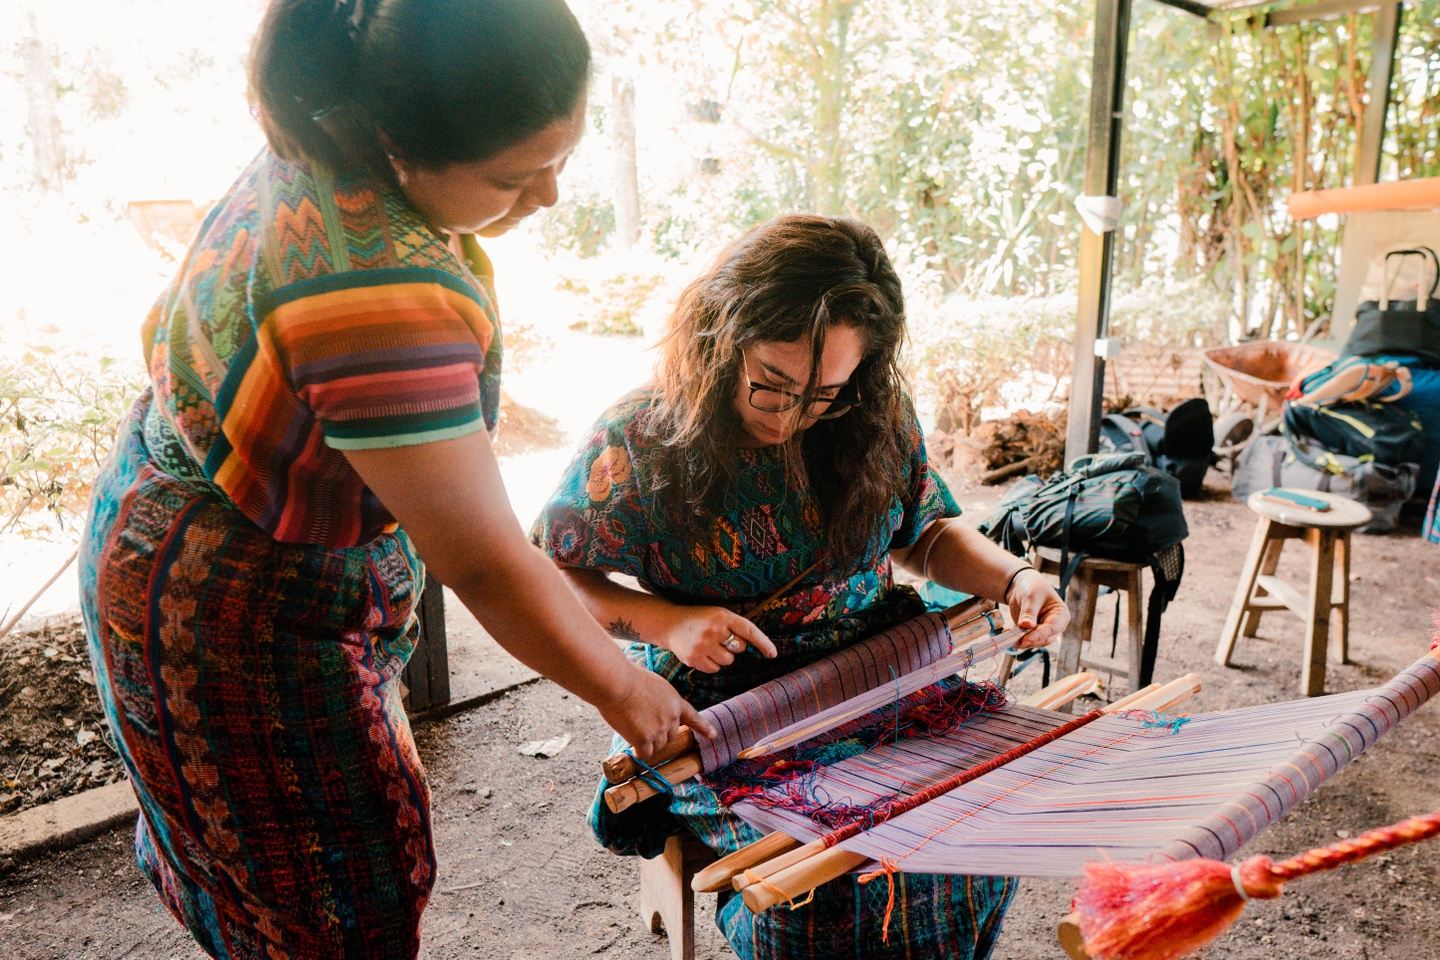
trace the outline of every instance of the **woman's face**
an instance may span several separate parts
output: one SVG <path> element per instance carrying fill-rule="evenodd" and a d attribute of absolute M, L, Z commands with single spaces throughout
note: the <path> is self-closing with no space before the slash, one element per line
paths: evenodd
<path fill-rule="evenodd" d="M 400 158 L 390 158 L 402 193 L 432 226 L 450 233 L 473 233 L 490 238 L 505 233 L 538 209 L 554 205 L 558 198 L 557 179 L 582 136 L 585 123 L 585 101 L 583 96 L 572 115 L 483 161 L 459 163 L 439 168 L 427 168 L 410 165 Z"/>
<path fill-rule="evenodd" d="M 863 335 L 854 326 L 836 325 L 828 329 L 816 379 L 816 400 L 807 409 L 787 396 L 802 393 L 809 379 L 811 366 L 811 345 L 809 341 L 759 341 L 744 349 L 734 406 L 746 439 L 754 446 L 769 446 L 782 443 L 815 422 L 814 416 L 824 413 L 849 380 L 864 357 L 865 345 Z M 756 407 L 770 407 L 794 403 L 791 409 L 771 413 Z M 752 384 L 763 388 L 757 391 Z"/>

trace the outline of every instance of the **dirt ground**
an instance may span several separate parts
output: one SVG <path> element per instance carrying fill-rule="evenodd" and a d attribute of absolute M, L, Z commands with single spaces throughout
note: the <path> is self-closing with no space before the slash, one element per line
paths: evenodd
<path fill-rule="evenodd" d="M 112 783 L 124 776 L 120 763 L 106 740 L 108 731 L 95 693 L 83 628 L 77 619 L 11 635 L 0 642 L 0 713 L 6 720 L 0 727 L 0 815 L 12 813 L 90 788 Z"/>
<path fill-rule="evenodd" d="M 635 865 L 601 851 L 582 824 L 609 735 L 592 712 L 548 682 L 533 683 L 477 708 L 421 727 L 416 734 L 432 780 L 440 878 L 427 914 L 425 956 L 437 960 L 483 955 L 489 958 L 664 958 L 668 950 L 638 922 Z M 1280 901 L 1251 904 L 1241 922 L 1208 952 L 1210 958 L 1273 960 L 1277 957 L 1371 960 L 1440 958 L 1440 854 L 1433 843 L 1392 853 L 1339 872 L 1296 881 Z M 119 829 L 77 849 L 17 865 L 0 865 L 0 957 L 30 960 L 200 957 L 180 927 L 165 913 L 131 861 L 128 831 Z M 1186 506 L 1191 528 L 1186 579 L 1166 618 L 1156 678 L 1198 671 L 1206 688 L 1191 705 L 1197 712 L 1295 697 L 1300 655 L 1298 622 L 1286 614 L 1267 614 L 1258 639 L 1241 641 L 1234 670 L 1217 667 L 1211 657 L 1253 527 L 1252 514 L 1222 495 Z M 1433 746 L 1440 731 L 1440 706 L 1430 704 L 1247 848 L 1247 853 L 1287 854 L 1439 807 L 1440 756 Z M 1424 652 L 1433 631 L 1432 611 L 1440 607 L 1440 552 L 1412 536 L 1355 537 L 1351 665 L 1329 664 L 1328 690 L 1354 689 L 1379 684 Z M 1008 916 L 998 960 L 1037 960 L 1062 956 L 1053 932 L 1073 892 L 1068 882 L 1026 881 Z M 701 896 L 697 924 L 700 960 L 732 956 L 710 924 L 711 898 Z M 518 755 L 518 745 L 562 733 L 574 738 L 556 758 L 534 759 Z M 977 521 L 997 490 L 959 490 Z M 1304 573 L 1302 548 L 1290 546 L 1280 572 L 1298 581 Z M 1015 681 L 1022 694 L 1039 682 L 1032 669 Z M 1094 636 L 1109 638 L 1107 602 Z"/>

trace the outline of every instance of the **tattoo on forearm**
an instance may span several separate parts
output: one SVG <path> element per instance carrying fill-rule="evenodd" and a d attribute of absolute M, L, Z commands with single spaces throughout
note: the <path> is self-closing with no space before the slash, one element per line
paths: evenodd
<path fill-rule="evenodd" d="M 608 625 L 608 632 L 614 637 L 633 642 L 641 642 L 642 638 L 632 623 L 624 619 L 616 619 Z"/>

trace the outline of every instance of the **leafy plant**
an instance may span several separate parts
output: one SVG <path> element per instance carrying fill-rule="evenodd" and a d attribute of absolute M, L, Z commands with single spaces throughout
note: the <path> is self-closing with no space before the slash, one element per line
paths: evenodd
<path fill-rule="evenodd" d="M 81 350 L 44 344 L 33 346 L 13 359 L 0 358 L 0 534 L 42 535 L 73 534 L 82 523 L 93 479 L 111 448 L 117 423 L 141 389 L 142 373 L 136 365 L 108 357 L 95 357 Z"/>

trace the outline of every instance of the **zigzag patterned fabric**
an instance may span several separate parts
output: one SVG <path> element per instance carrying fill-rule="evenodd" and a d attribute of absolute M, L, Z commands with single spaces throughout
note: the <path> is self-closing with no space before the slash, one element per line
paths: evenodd
<path fill-rule="evenodd" d="M 151 451 L 164 452 L 162 467 L 176 476 L 200 479 L 220 490 L 243 514 L 279 541 L 340 547 L 363 543 L 393 526 L 393 520 L 344 460 L 342 450 L 406 445 L 456 437 L 494 425 L 498 410 L 501 341 L 490 263 L 471 237 L 463 240 L 459 257 L 392 188 L 366 176 L 332 180 L 317 169 L 280 159 L 266 149 L 254 160 L 207 219 L 178 274 L 145 323 L 144 342 L 156 398 L 144 432 Z"/>

